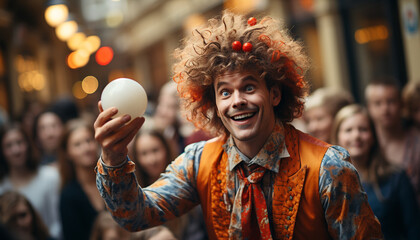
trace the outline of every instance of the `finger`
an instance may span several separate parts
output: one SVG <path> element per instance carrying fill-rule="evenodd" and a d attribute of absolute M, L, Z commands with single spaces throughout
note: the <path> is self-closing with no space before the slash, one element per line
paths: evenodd
<path fill-rule="evenodd" d="M 128 144 L 132 139 L 141 127 L 143 124 L 145 120 L 144 118 L 137 118 L 127 124 L 122 126 L 114 131 L 108 134 L 102 134 L 107 137 L 103 139 L 103 143 L 104 144 L 102 144 L 104 148 L 112 149 L 113 151 L 120 152 L 124 151 Z M 116 129 L 114 128 L 110 128 L 110 132 L 112 129 Z"/>
<path fill-rule="evenodd" d="M 111 140 L 114 141 L 113 139 L 118 137 L 120 134 L 121 129 L 124 125 L 130 121 L 130 115 L 126 115 L 111 119 L 108 114 L 108 110 L 107 110 L 100 114 L 99 115 L 94 125 L 95 127 L 95 138 L 98 142 L 102 143 L 101 142 L 106 139 L 109 138 L 108 143 L 110 139 Z"/>
<path fill-rule="evenodd" d="M 101 100 L 99 101 L 98 102 L 98 108 L 100 112 L 103 112 L 103 108 Z"/>
<path fill-rule="evenodd" d="M 134 122 L 133 128 L 131 128 L 127 129 L 128 134 L 122 138 L 121 142 L 119 144 L 123 145 L 123 146 L 127 147 L 128 145 L 133 139 L 144 123 L 145 119 L 143 118 L 137 118 L 132 121 L 139 121 L 135 123 Z"/>
<path fill-rule="evenodd" d="M 105 123 L 110 121 L 115 114 L 117 114 L 118 110 L 118 109 L 114 107 L 110 107 L 112 108 L 107 109 L 99 114 L 94 124 L 94 127 L 95 129 L 100 127 L 104 125 Z"/>

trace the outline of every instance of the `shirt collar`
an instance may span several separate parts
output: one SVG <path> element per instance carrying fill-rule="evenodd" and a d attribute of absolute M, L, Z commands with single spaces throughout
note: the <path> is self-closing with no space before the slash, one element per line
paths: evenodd
<path fill-rule="evenodd" d="M 223 146 L 224 149 L 228 156 L 229 170 L 232 171 L 237 165 L 243 161 L 248 165 L 252 164 L 256 164 L 277 173 L 279 170 L 280 163 L 280 159 L 290 157 L 285 144 L 284 127 L 281 123 L 277 123 L 274 128 L 274 130 L 262 148 L 254 158 L 250 159 L 240 152 L 238 148 L 235 146 L 234 141 L 232 136 L 229 137 L 227 141 Z"/>

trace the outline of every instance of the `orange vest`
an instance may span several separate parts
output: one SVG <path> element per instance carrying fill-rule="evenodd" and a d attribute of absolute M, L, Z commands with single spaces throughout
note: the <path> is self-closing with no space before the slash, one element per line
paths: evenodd
<path fill-rule="evenodd" d="M 281 159 L 279 171 L 275 179 L 273 193 L 272 210 L 275 239 L 330 239 L 319 195 L 319 173 L 321 162 L 327 150 L 329 145 L 297 130 L 289 125 L 285 124 L 286 147 L 291 157 Z M 197 186 L 208 232 L 210 239 L 229 239 L 228 232 L 231 215 L 226 205 L 223 196 L 227 193 L 226 180 L 228 157 L 223 148 L 224 141 L 207 142 L 202 153 L 197 180 Z"/>

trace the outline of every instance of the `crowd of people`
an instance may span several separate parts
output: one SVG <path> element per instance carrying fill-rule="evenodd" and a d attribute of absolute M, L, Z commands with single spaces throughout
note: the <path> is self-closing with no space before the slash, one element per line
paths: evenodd
<path fill-rule="evenodd" d="M 352 236 L 391 239 L 420 239 L 420 81 L 401 86 L 393 78 L 377 78 L 367 85 L 363 103 L 357 103 L 350 93 L 340 89 L 320 88 L 305 97 L 305 86 L 295 68 L 302 70 L 305 60 L 299 53 L 300 46 L 282 32 L 278 35 L 278 22 L 268 18 L 256 23 L 244 22 L 242 17 L 225 12 L 221 22 L 212 20 L 209 28 L 186 40 L 184 48 L 177 52 L 180 62 L 175 67 L 175 83 L 171 81 L 162 87 L 155 109 L 149 109 L 144 119 L 112 119 L 113 109 L 101 110 L 98 116 L 87 116 L 79 113 L 75 104 L 66 103 L 66 107 L 33 105 L 23 112 L 22 118 L 1 121 L 0 142 L 0 239 L 89 239 L 93 240 L 136 239 L 202 239 L 231 238 L 267 239 L 287 238 L 304 239 L 312 234 L 346 239 Z M 261 188 L 249 183 L 260 168 L 256 165 L 272 168 L 263 172 Z M 231 43 L 235 40 L 253 42 L 250 50 L 237 50 Z M 258 129 L 245 130 L 255 116 L 262 119 L 255 122 Z M 312 152 L 323 152 L 310 162 Z M 181 115 L 181 106 L 187 110 L 186 116 Z M 272 160 L 270 156 L 275 150 L 277 159 Z M 236 195 L 245 191 L 249 198 Z M 287 187 L 279 181 L 295 184 Z M 214 33 L 216 37 L 206 36 L 206 32 Z M 304 195 L 306 201 L 294 200 Z M 310 151 L 297 148 L 305 145 Z M 306 175 L 305 186 L 300 182 Z M 192 45 L 203 51 L 192 50 Z M 268 64 L 264 63 L 268 51 Z M 313 192 L 312 185 L 320 192 Z M 246 209 L 253 209 L 249 216 Z M 367 227 L 355 224 L 363 222 Z"/>
<path fill-rule="evenodd" d="M 7 119 L 1 124 L 0 139 L 1 146 L 0 157 L 0 213 L 1 239 L 50 239 L 54 240 L 67 239 L 150 239 L 156 235 L 158 239 L 168 239 L 169 235 L 176 239 L 207 239 L 202 213 L 199 206 L 189 214 L 160 227 L 139 233 L 131 233 L 118 226 L 106 209 L 104 202 L 97 189 L 94 170 L 100 155 L 100 147 L 94 138 L 93 120 L 95 116 L 79 112 L 74 101 L 59 100 L 65 107 L 50 106 L 44 107 L 38 103 L 31 104 L 20 119 Z M 148 119 L 150 126 L 140 131 L 130 145 L 131 158 L 138 164 L 136 172 L 140 186 L 147 186 L 153 183 L 185 145 L 183 140 L 195 135 L 192 125 L 185 126 L 190 135 L 180 135 L 179 130 L 179 99 L 175 97 L 161 97 L 157 104 L 158 108 L 164 108 L 165 117 L 154 111 L 150 113 Z"/>
<path fill-rule="evenodd" d="M 420 137 L 419 118 L 416 119 L 416 114 L 420 114 L 420 104 L 417 100 L 420 95 L 420 83 L 409 83 L 401 89 L 396 79 L 388 78 L 379 78 L 370 82 L 365 89 L 365 104 L 357 104 L 350 100 L 343 104 L 350 94 L 342 90 L 336 92 L 336 98 L 330 98 L 332 89 L 330 89 L 320 96 L 318 89 L 307 99 L 311 101 L 314 97 L 327 100 L 318 105 L 309 102 L 303 116 L 308 132 L 329 143 L 339 145 L 347 149 L 354 165 L 359 173 L 360 179 L 372 210 L 380 222 L 385 239 L 419 239 L 420 214 L 419 210 L 420 198 L 420 173 Z M 342 105 L 334 111 L 321 111 L 340 104 Z M 317 105 L 319 114 L 315 115 L 313 105 Z"/>

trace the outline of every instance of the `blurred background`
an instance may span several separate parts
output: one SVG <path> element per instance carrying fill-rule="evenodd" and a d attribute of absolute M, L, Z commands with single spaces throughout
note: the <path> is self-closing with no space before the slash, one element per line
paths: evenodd
<path fill-rule="evenodd" d="M 270 15 L 284 21 L 295 38 L 303 41 L 312 60 L 312 70 L 307 74 L 313 90 L 322 87 L 334 87 L 350 90 L 357 101 L 363 102 L 363 89 L 370 80 L 382 76 L 396 77 L 402 86 L 411 81 L 420 81 L 420 69 L 419 0 L 142 0 L 0 0 L 0 105 L 12 119 L 20 117 L 30 103 L 38 102 L 45 105 L 63 98 L 73 98 L 82 111 L 95 112 L 101 91 L 109 81 L 119 77 L 133 78 L 144 86 L 151 102 L 155 101 L 160 89 L 171 77 L 172 53 L 179 45 L 182 38 L 208 19 L 221 14 L 223 8 L 253 16 Z"/>

